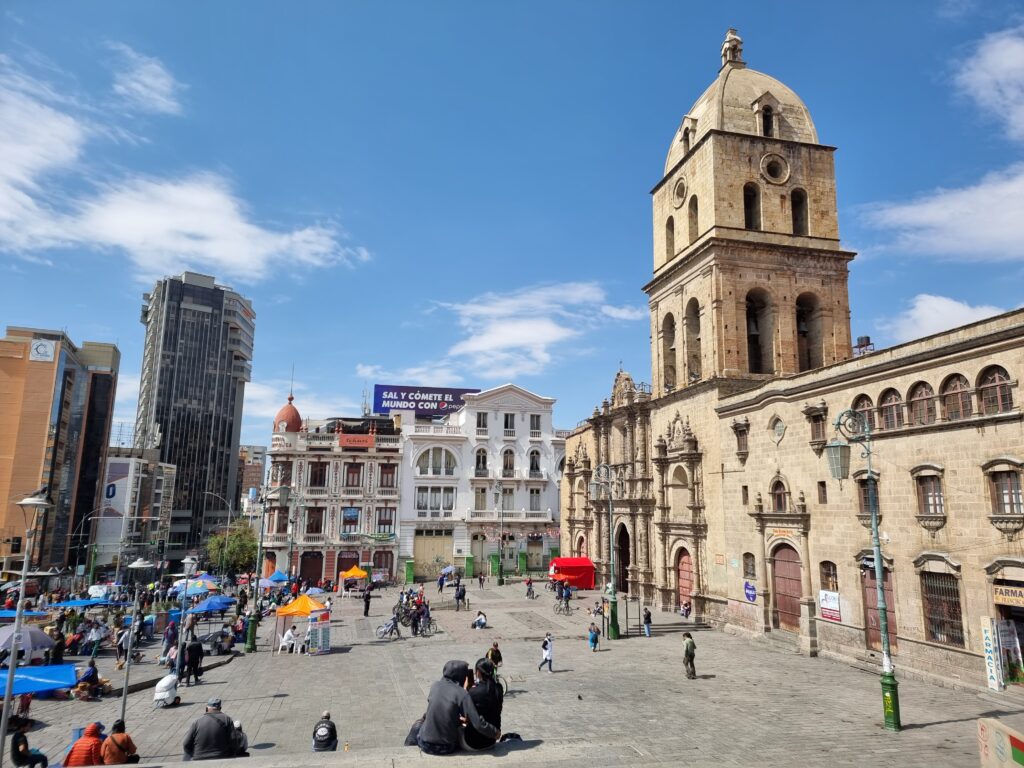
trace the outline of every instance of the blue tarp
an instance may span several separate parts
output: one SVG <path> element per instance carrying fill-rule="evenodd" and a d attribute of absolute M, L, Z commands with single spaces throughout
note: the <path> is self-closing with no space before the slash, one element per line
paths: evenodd
<path fill-rule="evenodd" d="M 98 606 L 107 604 L 106 600 L 95 598 L 90 599 L 76 599 L 52 604 L 51 607 L 58 608 L 73 608 Z"/>
<path fill-rule="evenodd" d="M 18 668 L 15 673 L 13 689 L 13 695 L 42 692 L 74 687 L 77 683 L 76 664 L 62 664 L 56 665 Z M 7 668 L 0 669 L 0 688 L 5 688 L 7 679 Z"/>
<path fill-rule="evenodd" d="M 288 576 L 279 570 L 276 570 L 269 578 L 269 580 L 277 583 L 286 582 L 290 579 Z"/>
<path fill-rule="evenodd" d="M 201 613 L 225 611 L 238 601 L 234 598 L 218 595 L 202 601 L 186 612 L 189 613 Z"/>
<path fill-rule="evenodd" d="M 16 611 L 3 609 L 4 610 L 0 610 L 0 619 L 14 619 L 16 616 Z M 23 617 L 41 617 L 50 615 L 46 612 L 24 611 L 22 614 Z"/>

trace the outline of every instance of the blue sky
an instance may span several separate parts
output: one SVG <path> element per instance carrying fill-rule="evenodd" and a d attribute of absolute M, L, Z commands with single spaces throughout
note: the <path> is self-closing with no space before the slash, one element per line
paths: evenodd
<path fill-rule="evenodd" d="M 571 427 L 608 394 L 619 361 L 640 380 L 650 379 L 645 284 L 652 266 L 650 198 L 678 122 L 717 73 L 719 46 L 728 26 L 739 28 L 748 65 L 785 81 L 806 101 L 823 142 L 835 146 L 843 245 L 861 253 L 851 266 L 852 331 L 884 346 L 1020 305 L 1024 234 L 1024 17 L 1017 4 L 995 0 L 889 3 L 735 2 L 715 11 L 677 2 L 201 2 L 130 2 L 10 2 L 0 20 L 0 323 L 65 328 L 74 340 L 116 340 L 123 355 L 117 418 L 133 420 L 143 333 L 138 317 L 142 293 L 156 277 L 189 268 L 212 274 L 252 298 L 257 314 L 256 357 L 247 396 L 243 442 L 267 443 L 271 418 L 286 396 L 294 363 L 296 404 L 309 418 L 356 412 L 363 388 L 378 382 L 487 387 L 510 381 L 557 399 L 556 422 Z"/>

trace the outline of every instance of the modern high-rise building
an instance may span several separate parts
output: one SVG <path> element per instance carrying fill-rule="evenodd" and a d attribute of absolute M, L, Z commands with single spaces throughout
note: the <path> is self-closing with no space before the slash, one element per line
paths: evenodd
<path fill-rule="evenodd" d="M 239 452 L 237 495 L 234 507 L 236 512 L 242 508 L 242 500 L 247 497 L 251 489 L 259 489 L 263 487 L 266 473 L 267 447 L 255 445 L 240 445 Z"/>
<path fill-rule="evenodd" d="M 161 462 L 177 466 L 173 510 L 189 510 L 192 522 L 187 537 L 188 545 L 197 546 L 202 532 L 227 522 L 229 501 L 236 497 L 239 443 L 245 383 L 251 379 L 255 316 L 250 301 L 228 287 L 217 285 L 213 277 L 185 271 L 181 276 L 164 278 L 156 283 L 152 292 L 144 295 L 141 320 L 146 330 L 134 440 L 136 448 L 159 448 Z"/>
<path fill-rule="evenodd" d="M 31 565 L 42 568 L 60 567 L 77 560 L 78 550 L 85 547 L 88 539 L 75 535 L 96 512 L 101 502 L 102 475 L 111 425 L 120 355 L 116 345 L 87 341 L 79 348 L 61 331 L 8 327 L 6 338 L 0 339 L 0 530 L 0 537 L 11 542 L 3 547 L 3 570 L 20 567 L 27 543 L 23 541 L 27 525 L 16 502 L 45 485 L 53 507 L 36 519 L 36 534 L 29 553 Z"/>

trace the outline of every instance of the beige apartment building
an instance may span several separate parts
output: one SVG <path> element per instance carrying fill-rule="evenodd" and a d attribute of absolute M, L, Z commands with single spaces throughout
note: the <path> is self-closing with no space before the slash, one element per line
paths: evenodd
<path fill-rule="evenodd" d="M 987 684 L 983 627 L 1000 637 L 998 675 L 1005 683 L 1021 679 L 1020 635 L 1024 635 L 1024 502 L 1021 491 L 1024 445 L 1018 380 L 1024 365 L 1024 310 L 875 352 L 864 338 L 851 345 L 847 276 L 854 255 L 840 246 L 832 147 L 820 143 L 808 109 L 790 88 L 745 66 L 740 38 L 732 34 L 723 47 L 720 73 L 682 120 L 654 191 L 654 273 L 646 287 L 651 315 L 652 384 L 643 384 L 619 370 L 608 397 L 568 439 L 561 505 L 564 549 L 593 559 L 606 579 L 613 550 L 618 588 L 668 611 L 690 601 L 696 616 L 731 631 L 774 635 L 810 656 L 822 653 L 871 662 L 880 648 L 865 459 L 854 445 L 850 479 L 831 479 L 824 450 L 839 414 L 851 408 L 872 424 L 872 466 L 877 482 L 885 592 L 896 668 L 971 685 Z M 615 481 L 612 501 L 590 498 L 589 484 L 599 464 L 609 464 Z"/>
<path fill-rule="evenodd" d="M 39 518 L 29 560 L 35 568 L 57 568 L 83 560 L 89 539 L 76 535 L 101 505 L 102 475 L 110 431 L 120 354 L 113 344 L 90 342 L 77 346 L 61 331 L 8 327 L 6 337 L 0 340 L 0 532 L 4 570 L 19 569 L 24 556 L 26 523 L 17 502 L 44 485 L 49 486 L 48 499 L 54 506 Z"/>

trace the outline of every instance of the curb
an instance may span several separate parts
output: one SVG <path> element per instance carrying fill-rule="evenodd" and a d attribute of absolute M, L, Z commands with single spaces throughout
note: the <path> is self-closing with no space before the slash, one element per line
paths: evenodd
<path fill-rule="evenodd" d="M 128 685 L 128 693 L 133 693 L 155 687 L 162 677 L 139 681 Z M 212 669 L 216 669 L 226 665 L 233 661 L 237 654 L 233 654 L 225 659 L 210 664 L 203 667 L 204 672 Z M 111 693 L 105 695 L 108 697 L 123 696 L 124 686 L 111 689 Z"/>

